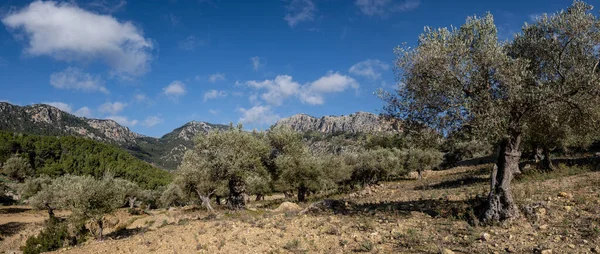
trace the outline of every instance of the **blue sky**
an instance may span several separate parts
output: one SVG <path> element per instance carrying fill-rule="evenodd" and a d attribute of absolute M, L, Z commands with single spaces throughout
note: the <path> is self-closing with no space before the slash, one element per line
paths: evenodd
<path fill-rule="evenodd" d="M 300 113 L 316 116 L 349 114 L 357 111 L 380 112 L 383 103 L 372 93 L 379 87 L 391 90 L 395 83 L 393 71 L 394 47 L 403 43 L 414 44 L 425 26 L 439 27 L 460 26 L 469 15 L 482 15 L 488 10 L 494 15 L 501 39 L 511 38 L 525 22 L 530 22 L 541 13 L 550 13 L 568 7 L 573 2 L 566 0 L 499 1 L 391 0 L 161 0 L 133 1 L 119 0 L 26 1 L 4 0 L 0 5 L 1 24 L 0 35 L 0 100 L 20 105 L 47 103 L 80 116 L 113 119 L 139 133 L 158 137 L 192 120 L 216 123 L 243 122 L 246 128 L 266 129 L 278 119 Z"/>

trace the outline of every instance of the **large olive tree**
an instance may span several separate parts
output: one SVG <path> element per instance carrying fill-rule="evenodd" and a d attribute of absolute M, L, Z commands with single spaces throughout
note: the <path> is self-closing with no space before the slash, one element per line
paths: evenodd
<path fill-rule="evenodd" d="M 206 193 L 202 194 L 209 196 L 225 183 L 229 190 L 228 206 L 232 209 L 240 209 L 245 207 L 245 202 L 244 197 L 249 177 L 253 180 L 257 177 L 268 176 L 264 163 L 267 159 L 270 150 L 268 144 L 255 133 L 247 132 L 243 130 L 241 124 L 236 127 L 231 126 L 227 131 L 215 131 L 199 135 L 196 139 L 196 144 L 193 150 L 186 154 L 181 166 L 182 172 L 179 174 L 184 174 L 187 182 L 201 188 Z M 195 179 L 194 183 L 189 182 L 189 179 Z"/>
<path fill-rule="evenodd" d="M 519 173 L 519 163 L 524 130 L 540 124 L 533 124 L 543 120 L 556 122 L 565 128 L 579 128 L 584 130 L 595 125 L 600 105 L 600 83 L 599 66 L 600 25 L 597 17 L 590 13 L 592 6 L 576 0 L 567 10 L 551 15 L 545 15 L 532 24 L 526 24 L 523 29 L 512 41 L 503 43 L 498 40 L 496 27 L 491 13 L 481 17 L 471 17 L 459 28 L 426 28 L 415 47 L 398 46 L 396 65 L 400 82 L 395 94 L 381 92 L 380 96 L 387 102 L 386 109 L 389 115 L 437 129 L 441 133 L 449 133 L 466 127 L 476 135 L 500 146 L 498 160 L 491 176 L 491 189 L 488 199 L 488 205 L 481 218 L 486 222 L 497 221 L 517 217 L 519 213 L 511 193 L 511 184 L 514 174 Z"/>

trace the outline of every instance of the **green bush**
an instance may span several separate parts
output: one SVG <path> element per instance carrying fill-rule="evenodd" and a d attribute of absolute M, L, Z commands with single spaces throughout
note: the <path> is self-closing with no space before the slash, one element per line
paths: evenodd
<path fill-rule="evenodd" d="M 66 223 L 57 221 L 57 219 L 51 219 L 46 222 L 46 227 L 36 236 L 29 237 L 26 242 L 26 244 L 22 250 L 24 254 L 36 254 L 56 250 L 68 244 L 69 244 L 69 237 L 68 228 Z"/>

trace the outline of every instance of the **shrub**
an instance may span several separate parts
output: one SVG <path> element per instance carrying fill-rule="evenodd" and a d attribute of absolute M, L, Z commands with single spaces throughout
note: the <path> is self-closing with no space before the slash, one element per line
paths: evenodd
<path fill-rule="evenodd" d="M 24 254 L 36 254 L 44 252 L 53 251 L 58 249 L 64 246 L 70 242 L 68 241 L 69 237 L 68 228 L 65 222 L 60 222 L 56 219 L 49 219 L 46 223 L 45 228 L 36 236 L 29 237 L 26 242 L 26 244 L 22 250 Z"/>

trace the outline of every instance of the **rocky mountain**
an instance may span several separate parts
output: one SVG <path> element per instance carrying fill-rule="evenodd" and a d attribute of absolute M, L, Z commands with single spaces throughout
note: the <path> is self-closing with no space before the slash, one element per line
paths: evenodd
<path fill-rule="evenodd" d="M 198 134 L 220 129 L 226 129 L 230 126 L 193 121 L 185 124 L 160 138 L 149 137 L 136 133 L 112 120 L 104 119 L 93 119 L 75 116 L 52 106 L 40 104 L 21 106 L 0 102 L 0 130 L 30 134 L 52 136 L 79 136 L 115 145 L 127 150 L 136 157 L 163 169 L 175 169 L 182 159 L 185 151 L 193 147 L 193 138 Z M 308 133 L 317 132 L 326 135 L 333 134 L 335 137 L 312 144 L 322 150 L 339 150 L 343 147 L 351 147 L 347 144 L 351 139 L 340 134 L 354 134 L 378 132 L 392 132 L 401 130 L 398 122 L 389 121 L 371 113 L 358 112 L 345 116 L 325 116 L 318 118 L 303 114 L 299 114 L 279 120 L 273 127 L 286 126 L 297 131 Z"/>
<path fill-rule="evenodd" d="M 108 119 L 92 119 L 74 116 L 55 107 L 43 104 L 38 104 L 26 106 L 18 106 L 0 101 L 0 130 L 30 134 L 53 136 L 79 136 L 116 145 L 126 149 L 135 156 L 157 166 L 167 169 L 175 169 L 182 158 L 185 151 L 193 146 L 193 137 L 202 132 L 205 133 L 214 129 L 225 129 L 229 126 L 192 121 L 176 129 L 160 138 L 149 137 L 136 133 L 112 120 Z"/>
<path fill-rule="evenodd" d="M 280 119 L 273 127 L 284 126 L 300 132 L 309 132 L 314 131 L 326 134 L 341 133 L 361 133 L 384 132 L 391 132 L 401 130 L 398 122 L 387 120 L 373 113 L 361 112 L 357 112 L 346 116 L 324 116 L 319 118 L 303 114 L 297 114 L 287 118 Z"/>

